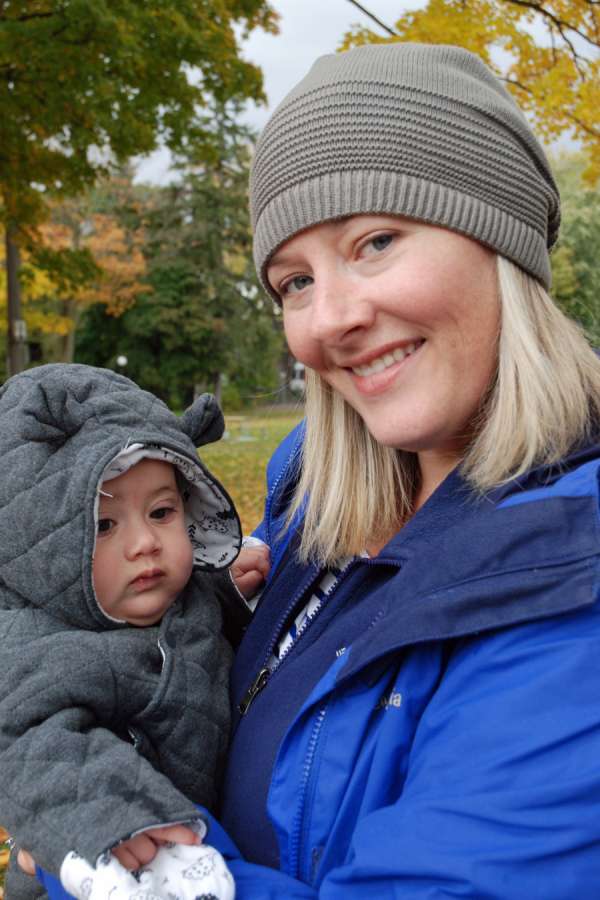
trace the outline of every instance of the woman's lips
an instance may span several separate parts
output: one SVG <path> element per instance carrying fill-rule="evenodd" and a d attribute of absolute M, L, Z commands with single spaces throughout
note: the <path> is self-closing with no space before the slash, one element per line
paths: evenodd
<path fill-rule="evenodd" d="M 384 392 L 394 380 L 401 370 L 411 363 L 425 343 L 425 340 L 419 340 L 391 351 L 387 351 L 375 358 L 367 365 L 355 366 L 347 369 L 358 392 L 365 395 L 373 395 Z"/>
<path fill-rule="evenodd" d="M 367 364 L 357 365 L 351 367 L 354 374 L 360 377 L 365 377 L 381 373 L 392 366 L 396 363 L 401 362 L 421 347 L 424 342 L 423 338 L 412 341 L 385 351 L 380 354 L 371 360 Z"/>

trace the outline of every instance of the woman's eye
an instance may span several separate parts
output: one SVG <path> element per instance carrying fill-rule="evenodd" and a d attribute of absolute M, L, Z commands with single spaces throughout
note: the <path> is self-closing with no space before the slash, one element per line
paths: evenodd
<path fill-rule="evenodd" d="M 312 277 L 307 275 L 297 275 L 287 280 L 280 285 L 279 292 L 281 296 L 299 292 L 303 290 L 313 282 Z"/>
<path fill-rule="evenodd" d="M 394 234 L 384 233 L 375 236 L 368 241 L 364 246 L 365 253 L 369 254 L 373 252 L 378 253 L 386 249 L 394 240 Z"/>
<path fill-rule="evenodd" d="M 151 512 L 150 517 L 161 521 L 166 519 L 172 514 L 176 511 L 174 507 L 167 506 L 157 508 Z"/>
<path fill-rule="evenodd" d="M 110 532 L 114 525 L 115 524 L 113 520 L 108 518 L 103 518 L 98 521 L 97 531 L 98 535 L 104 535 Z"/>

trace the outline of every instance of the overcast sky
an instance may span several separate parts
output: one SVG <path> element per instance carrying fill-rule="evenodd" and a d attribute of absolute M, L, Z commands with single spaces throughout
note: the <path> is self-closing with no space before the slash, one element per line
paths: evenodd
<path fill-rule="evenodd" d="M 303 76 L 318 56 L 336 51 L 344 34 L 353 24 L 361 24 L 378 31 L 378 26 L 348 0 L 271 0 L 271 4 L 280 15 L 280 34 L 272 35 L 256 30 L 242 48 L 244 57 L 260 66 L 263 72 L 268 105 L 260 107 L 249 106 L 246 121 L 259 131 L 276 105 Z M 362 6 L 368 9 L 384 23 L 391 27 L 402 12 L 424 6 L 426 0 L 360 0 Z M 169 180 L 169 153 L 160 150 L 138 163 L 136 180 L 166 184 Z M 556 150 L 576 148 L 567 136 L 563 136 L 552 148 Z M 541 31 L 539 40 L 544 38 Z"/>
<path fill-rule="evenodd" d="M 371 27 L 374 31 L 385 34 L 376 24 L 348 0 L 275 0 L 271 3 L 280 15 L 280 34 L 273 36 L 257 31 L 253 33 L 245 46 L 244 55 L 263 69 L 266 91 L 269 101 L 269 108 L 273 109 L 286 94 L 308 70 L 317 57 L 337 50 L 345 33 L 355 24 Z M 423 5 L 416 0 L 412 3 L 408 0 L 363 0 L 361 4 L 368 9 L 384 23 L 391 27 L 403 10 Z M 255 110 L 251 118 L 252 124 L 261 128 L 269 114 L 263 107 Z"/>
<path fill-rule="evenodd" d="M 348 0 L 272 0 L 272 5 L 280 15 L 280 33 L 273 36 L 260 31 L 254 32 L 244 46 L 244 57 L 262 67 L 269 107 L 253 107 L 248 110 L 247 121 L 259 131 L 270 112 L 304 74 L 318 56 L 336 51 L 344 33 L 354 24 L 360 23 L 377 30 L 377 26 Z M 422 3 L 418 0 L 361 0 L 361 4 L 391 27 L 403 10 L 418 8 Z M 165 151 L 158 151 L 138 165 L 137 180 L 165 183 L 168 179 L 169 156 Z"/>

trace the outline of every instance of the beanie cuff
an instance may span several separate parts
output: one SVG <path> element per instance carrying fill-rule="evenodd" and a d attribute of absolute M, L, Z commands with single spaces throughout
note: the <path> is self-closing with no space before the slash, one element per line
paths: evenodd
<path fill-rule="evenodd" d="M 270 259 L 281 245 L 299 232 L 323 222 L 358 214 L 385 214 L 417 219 L 435 226 L 445 227 L 485 244 L 535 277 L 548 289 L 551 282 L 551 271 L 545 236 L 524 222 L 485 201 L 432 181 L 409 175 L 369 169 L 327 173 L 292 186 L 275 196 L 261 212 L 254 235 L 254 259 L 262 284 L 272 297 L 279 299 L 268 283 L 266 269 Z"/>

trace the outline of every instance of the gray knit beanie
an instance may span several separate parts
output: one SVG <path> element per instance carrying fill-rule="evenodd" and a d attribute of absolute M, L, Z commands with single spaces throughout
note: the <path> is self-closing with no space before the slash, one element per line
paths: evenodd
<path fill-rule="evenodd" d="M 557 239 L 560 217 L 559 194 L 546 158 L 525 117 L 499 81 L 476 55 L 454 46 L 392 43 L 364 46 L 347 52 L 321 57 L 275 111 L 257 143 L 250 185 L 255 263 L 262 282 L 270 292 L 265 272 L 269 259 L 281 244 L 305 228 L 335 218 L 362 213 L 399 214 L 451 229 L 478 240 L 506 257 L 549 287 L 551 278 L 548 251 Z"/>

